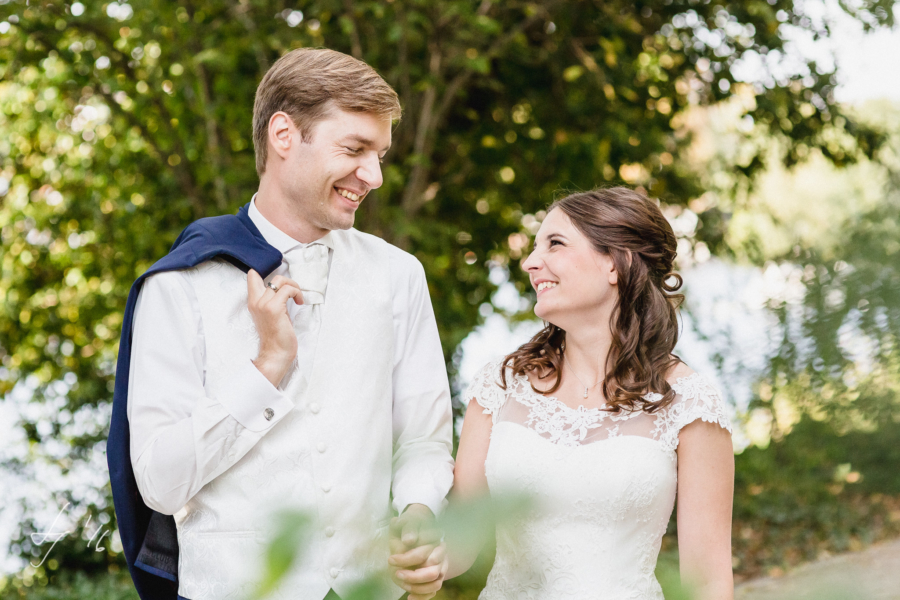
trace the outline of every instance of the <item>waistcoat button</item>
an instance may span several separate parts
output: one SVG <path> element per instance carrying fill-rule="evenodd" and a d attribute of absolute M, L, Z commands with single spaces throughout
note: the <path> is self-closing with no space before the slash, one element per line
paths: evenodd
<path fill-rule="evenodd" d="M 334 528 L 329 526 L 325 530 L 325 535 L 329 538 L 333 536 L 335 532 Z"/>
<path fill-rule="evenodd" d="M 310 411 L 314 414 L 318 414 L 320 410 L 320 406 L 316 403 L 312 403 L 309 408 L 310 408 Z"/>

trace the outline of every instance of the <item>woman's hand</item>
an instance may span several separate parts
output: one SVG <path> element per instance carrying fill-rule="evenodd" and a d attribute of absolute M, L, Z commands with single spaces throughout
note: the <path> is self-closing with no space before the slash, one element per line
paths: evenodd
<path fill-rule="evenodd" d="M 296 304 L 302 304 L 302 293 L 298 284 L 289 278 L 276 276 L 269 283 L 278 290 L 267 287 L 260 275 L 252 269 L 247 273 L 248 295 L 248 308 L 260 338 L 259 352 L 253 363 L 257 368 L 276 388 L 288 371 L 297 353 L 298 345 L 295 332 L 287 310 L 287 302 L 292 299 Z"/>

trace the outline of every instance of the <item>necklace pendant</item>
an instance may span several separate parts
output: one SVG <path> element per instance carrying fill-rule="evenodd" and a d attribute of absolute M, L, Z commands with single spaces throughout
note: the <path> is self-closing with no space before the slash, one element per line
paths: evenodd
<path fill-rule="evenodd" d="M 586 387 L 585 386 L 583 398 L 586 399 L 588 398 L 588 395 L 589 389 Z"/>

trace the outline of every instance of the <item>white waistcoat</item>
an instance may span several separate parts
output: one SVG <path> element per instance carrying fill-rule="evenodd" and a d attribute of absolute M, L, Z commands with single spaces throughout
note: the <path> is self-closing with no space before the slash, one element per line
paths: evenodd
<path fill-rule="evenodd" d="M 352 230 L 332 232 L 334 247 L 318 339 L 298 341 L 316 345 L 308 386 L 293 376 L 283 388 L 295 404 L 293 410 L 267 432 L 237 451 L 238 462 L 203 487 L 176 516 L 179 545 L 179 594 L 191 600 L 249 598 L 261 578 L 266 544 L 273 532 L 274 514 L 281 508 L 301 509 L 312 519 L 302 554 L 272 598 L 322 599 L 330 589 L 345 595 L 373 570 L 385 568 L 387 559 L 386 530 L 390 514 L 393 327 L 388 247 L 381 239 Z M 248 311 L 245 274 L 225 262 L 211 261 L 187 272 L 199 301 L 206 342 L 205 390 L 213 398 L 233 368 L 256 357 L 259 340 Z M 398 598 L 403 591 L 391 585 L 390 598 Z"/>

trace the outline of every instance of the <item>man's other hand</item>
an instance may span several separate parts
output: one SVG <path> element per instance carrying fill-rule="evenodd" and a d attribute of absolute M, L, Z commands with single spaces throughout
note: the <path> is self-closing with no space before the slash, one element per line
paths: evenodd
<path fill-rule="evenodd" d="M 399 516 L 392 519 L 390 527 L 390 552 L 389 564 L 393 581 L 400 587 L 410 593 L 409 600 L 427 600 L 433 597 L 440 588 L 448 570 L 448 563 L 445 546 L 441 539 L 442 535 L 437 526 L 434 515 L 428 507 L 420 504 L 412 504 Z"/>

